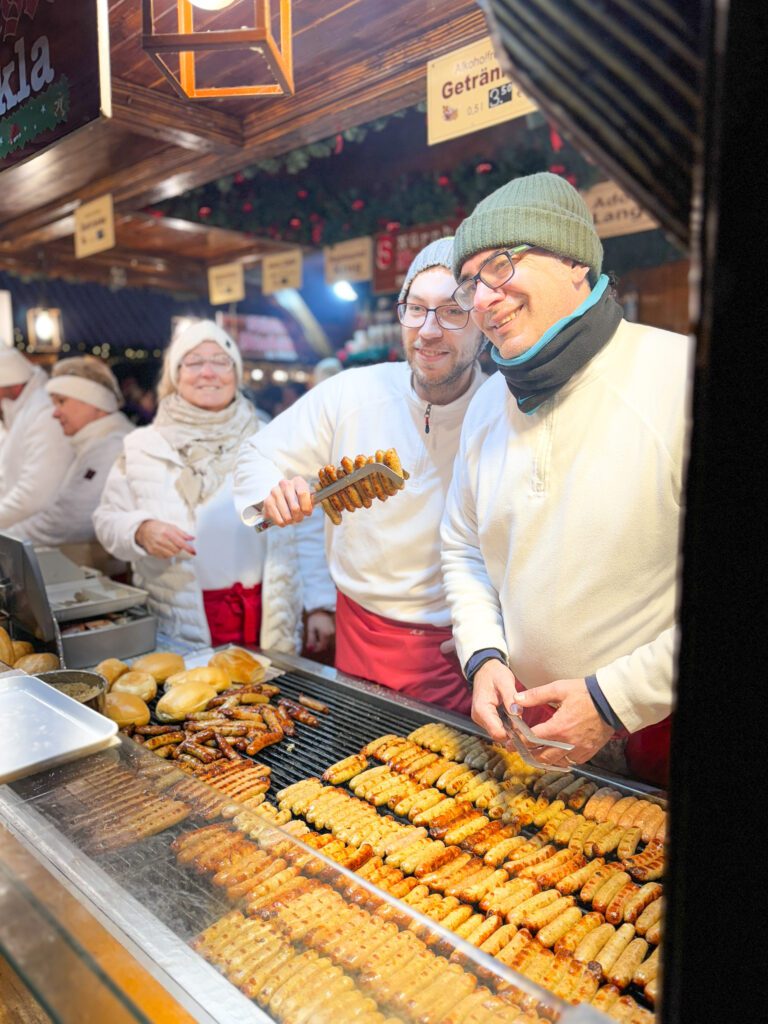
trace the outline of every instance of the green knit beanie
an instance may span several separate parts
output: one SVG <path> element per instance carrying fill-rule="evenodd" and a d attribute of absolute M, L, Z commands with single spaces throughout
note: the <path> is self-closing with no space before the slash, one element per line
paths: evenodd
<path fill-rule="evenodd" d="M 453 272 L 458 281 L 464 262 L 480 251 L 507 248 L 526 243 L 574 260 L 590 268 L 589 280 L 593 286 L 601 274 L 603 247 L 595 229 L 593 219 L 588 207 L 578 191 L 560 176 L 547 172 L 542 172 L 512 180 L 478 203 L 472 214 L 463 221 L 457 230 L 453 250 Z"/>

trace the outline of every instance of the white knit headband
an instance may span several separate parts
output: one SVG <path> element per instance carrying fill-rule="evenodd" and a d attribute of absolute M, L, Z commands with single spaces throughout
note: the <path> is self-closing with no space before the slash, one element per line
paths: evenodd
<path fill-rule="evenodd" d="M 46 382 L 46 390 L 51 394 L 77 399 L 107 413 L 117 412 L 120 403 L 112 390 L 92 380 L 79 376 L 62 374 L 55 377 Z"/>

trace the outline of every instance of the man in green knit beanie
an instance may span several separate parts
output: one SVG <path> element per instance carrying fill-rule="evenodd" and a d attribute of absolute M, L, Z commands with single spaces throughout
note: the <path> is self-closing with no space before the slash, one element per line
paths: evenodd
<path fill-rule="evenodd" d="M 523 713 L 539 738 L 573 744 L 566 758 L 561 748 L 539 748 L 540 759 L 562 766 L 612 754 L 612 766 L 662 786 L 666 782 L 669 716 L 672 709 L 683 469 L 687 446 L 690 351 L 688 338 L 626 321 L 602 270 L 603 250 L 587 205 L 573 186 L 554 174 L 540 173 L 510 181 L 478 204 L 457 231 L 453 254 L 457 305 L 466 310 L 490 341 L 497 372 L 481 387 L 467 411 L 442 528 L 442 562 L 458 654 L 473 688 L 473 717 L 497 741 L 506 737 L 497 708 Z"/>

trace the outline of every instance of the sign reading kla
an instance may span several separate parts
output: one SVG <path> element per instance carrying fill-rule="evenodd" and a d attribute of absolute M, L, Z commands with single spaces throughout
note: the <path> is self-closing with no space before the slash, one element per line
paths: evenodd
<path fill-rule="evenodd" d="M 262 259 L 262 294 L 268 295 L 284 289 L 300 289 L 302 285 L 302 279 L 303 257 L 300 249 L 294 249 L 282 253 L 266 256 Z"/>
<path fill-rule="evenodd" d="M 368 236 L 342 242 L 332 246 L 324 248 L 325 279 L 327 284 L 332 285 L 340 281 L 346 281 L 350 283 L 368 281 L 372 278 L 372 265 L 373 245 L 372 238 Z"/>
<path fill-rule="evenodd" d="M 110 193 L 93 201 L 81 204 L 75 211 L 75 231 L 74 235 L 75 257 L 79 259 L 114 247 L 115 241 L 113 198 Z"/>
<path fill-rule="evenodd" d="M 584 193 L 584 198 L 592 214 L 599 237 L 604 238 L 630 234 L 657 228 L 658 224 L 638 203 L 619 188 L 615 183 L 608 181 L 596 185 Z"/>
<path fill-rule="evenodd" d="M 537 109 L 536 105 L 503 73 L 494 51 L 491 38 L 487 37 L 430 62 L 427 67 L 427 116 L 428 144 L 432 145 L 519 117 Z"/>
<path fill-rule="evenodd" d="M 209 302 L 214 305 L 236 302 L 242 300 L 245 296 L 244 269 L 242 263 L 232 263 L 209 267 L 208 272 Z"/>

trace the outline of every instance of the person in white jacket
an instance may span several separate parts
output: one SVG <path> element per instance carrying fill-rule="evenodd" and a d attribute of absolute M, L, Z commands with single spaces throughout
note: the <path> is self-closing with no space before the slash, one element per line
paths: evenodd
<path fill-rule="evenodd" d="M 124 437 L 133 429 L 133 424 L 118 410 L 123 400 L 119 385 L 106 363 L 92 356 L 66 358 L 55 365 L 45 386 L 53 401 L 53 415 L 65 437 L 69 439 L 74 455 L 61 486 L 47 507 L 9 528 L 8 533 L 16 538 L 28 540 L 35 544 L 54 546 L 71 543 L 92 542 L 95 538 L 92 515 L 98 504 L 109 472 L 122 449 Z"/>
<path fill-rule="evenodd" d="M 460 284 L 453 296 L 489 337 L 498 370 L 478 392 L 467 414 L 442 529 L 444 574 L 459 655 L 474 689 L 473 718 L 496 739 L 505 737 L 497 706 L 521 707 L 539 737 L 573 743 L 570 762 L 585 762 L 615 738 L 622 768 L 655 784 L 665 784 L 669 717 L 672 708 L 678 567 L 689 403 L 690 343 L 686 337 L 625 321 L 602 270 L 602 248 L 588 208 L 576 190 L 554 174 L 537 174 L 511 181 L 481 202 L 457 232 L 453 266 Z M 563 752 L 548 747 L 539 756 L 552 763 L 563 763 Z"/>
<path fill-rule="evenodd" d="M 158 617 L 161 634 L 194 647 L 237 643 L 295 653 L 301 645 L 302 588 L 294 538 L 275 530 L 261 535 L 243 525 L 234 510 L 232 491 L 234 463 L 239 445 L 260 427 L 253 407 L 238 390 L 242 382 L 242 360 L 233 339 L 215 323 L 201 320 L 179 333 L 168 348 L 158 392 L 161 399 L 154 422 L 125 436 L 123 453 L 111 471 L 94 519 L 97 537 L 110 554 L 132 563 L 135 583 L 149 592 L 149 607 Z"/>
<path fill-rule="evenodd" d="M 0 448 L 0 531 L 4 531 L 48 506 L 62 483 L 74 456 L 71 446 L 53 417 L 53 405 L 45 387 L 47 376 L 41 368 L 35 366 L 16 349 L 0 346 L 0 400 L 6 432 Z"/>
<path fill-rule="evenodd" d="M 344 456 L 374 455 L 378 449 L 395 448 L 410 476 L 403 490 L 367 509 L 343 513 L 340 526 L 324 521 L 329 571 L 338 592 L 336 614 L 336 667 L 344 672 L 379 683 L 410 696 L 468 714 L 471 695 L 452 650 L 450 618 L 439 565 L 439 527 L 464 413 L 484 377 L 477 361 L 484 339 L 451 298 L 456 283 L 451 272 L 452 238 L 432 242 L 412 261 L 398 303 L 406 361 L 345 370 L 316 386 L 245 443 L 238 460 L 235 491 L 238 509 L 250 518 L 248 507 L 263 501 L 263 514 L 279 526 L 326 517 L 311 505 L 309 482 L 325 464 L 338 464 Z"/>

